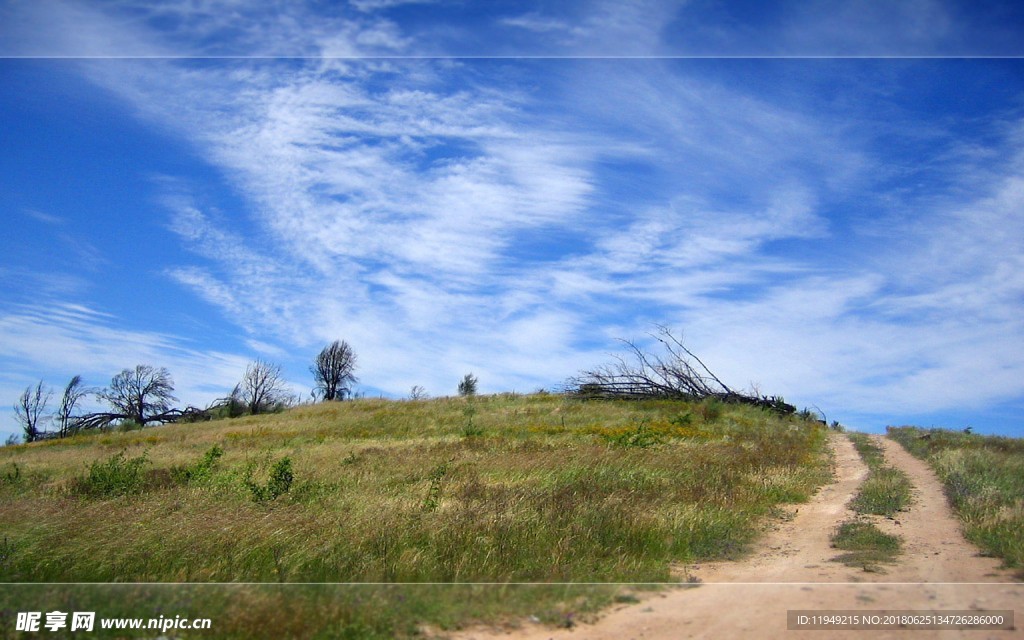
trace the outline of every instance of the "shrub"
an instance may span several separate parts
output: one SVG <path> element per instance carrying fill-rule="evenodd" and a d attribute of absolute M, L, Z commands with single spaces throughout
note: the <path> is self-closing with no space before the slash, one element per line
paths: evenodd
<path fill-rule="evenodd" d="M 209 478 L 219 458 L 223 456 L 224 451 L 219 445 L 215 445 L 206 452 L 201 460 L 193 464 L 174 468 L 171 472 L 173 478 L 180 483 L 195 483 Z"/>
<path fill-rule="evenodd" d="M 12 468 L 10 471 L 6 471 L 3 476 L 3 480 L 11 484 L 15 484 L 20 480 L 21 476 L 21 470 L 16 462 L 11 462 Z"/>
<path fill-rule="evenodd" d="M 468 438 L 482 436 L 484 433 L 484 429 L 474 424 L 473 417 L 476 413 L 476 409 L 471 402 L 466 407 L 463 412 L 467 420 L 462 430 L 462 435 Z"/>
<path fill-rule="evenodd" d="M 721 418 L 724 410 L 723 403 L 717 398 L 712 397 L 703 400 L 695 406 L 695 411 L 705 423 L 713 423 L 718 422 Z"/>
<path fill-rule="evenodd" d="M 665 440 L 664 435 L 652 429 L 642 420 L 635 428 L 608 436 L 606 436 L 609 441 L 619 446 L 630 448 L 649 448 L 662 444 Z"/>
<path fill-rule="evenodd" d="M 251 493 L 254 501 L 259 502 L 276 499 L 290 490 L 294 479 L 290 457 L 284 457 L 275 464 L 271 470 L 268 482 L 264 485 L 260 485 L 254 482 L 249 474 L 244 481 Z"/>
<path fill-rule="evenodd" d="M 123 433 L 140 430 L 143 428 L 141 424 L 136 421 L 132 420 L 122 420 L 117 427 L 117 431 Z"/>
<path fill-rule="evenodd" d="M 142 492 L 145 483 L 142 468 L 148 461 L 146 452 L 137 458 L 126 459 L 125 451 L 121 451 L 104 462 L 96 461 L 91 464 L 87 475 L 76 480 L 71 487 L 73 493 L 96 498 L 133 494 Z"/>

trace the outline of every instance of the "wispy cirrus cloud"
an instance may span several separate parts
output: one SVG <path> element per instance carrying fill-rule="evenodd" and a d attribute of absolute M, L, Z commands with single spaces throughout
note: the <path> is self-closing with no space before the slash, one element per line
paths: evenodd
<path fill-rule="evenodd" d="M 822 207 L 851 183 L 871 184 L 870 173 L 883 165 L 868 146 L 828 130 L 829 123 L 797 108 L 783 108 L 704 79 L 666 69 L 639 79 L 629 73 L 573 76 L 559 91 L 589 119 L 579 120 L 555 107 L 548 124 L 530 117 L 531 98 L 516 92 L 496 94 L 468 68 L 453 92 L 443 69 L 423 64 L 380 89 L 373 88 L 395 68 L 363 68 L 343 74 L 304 67 L 284 81 L 258 71 L 232 75 L 230 120 L 216 118 L 219 93 L 181 73 L 176 91 L 206 110 L 188 117 L 190 133 L 213 161 L 226 168 L 251 203 L 273 251 L 249 255 L 201 253 L 221 267 L 182 267 L 173 275 L 257 334 L 263 331 L 300 344 L 347 335 L 380 359 L 370 374 L 382 387 L 398 391 L 403 383 L 438 386 L 467 368 L 482 369 L 500 384 L 568 374 L 601 352 L 595 345 L 616 330 L 633 336 L 652 321 L 679 322 L 730 375 L 789 392 L 878 411 L 895 405 L 918 411 L 937 398 L 936 380 L 948 380 L 964 351 L 936 360 L 933 352 L 953 327 L 862 317 L 885 306 L 910 303 L 892 292 L 899 280 L 870 262 L 855 273 L 831 274 L 825 260 L 769 252 L 777 241 L 836 241 Z M 605 214 L 603 163 L 646 165 L 654 189 L 640 197 L 641 207 L 617 207 Z M 583 226 L 572 253 L 517 259 L 528 247 L 516 241 L 525 230 L 561 233 Z M 945 227 L 931 225 L 908 236 L 915 257 L 947 242 Z M 177 230 L 188 241 L 193 233 L 213 239 L 213 246 L 245 244 L 192 219 Z M 933 222 L 959 203 L 949 200 L 922 218 Z M 163 95 L 144 89 L 135 99 L 166 105 Z M 944 296 L 944 290 L 916 284 L 916 296 Z M 975 336 L 973 349 L 995 349 L 985 336 Z M 996 398 L 1015 392 L 1012 384 L 989 389 Z M 440 371 L 425 373 L 423 362 L 445 362 Z M 959 276 L 954 282 L 969 290 L 974 277 Z M 972 203 L 998 197 L 974 192 Z M 823 375 L 839 363 L 843 375 Z M 563 125 L 567 122 L 584 123 L 571 133 Z M 629 98 L 597 101 L 598 94 Z M 956 332 L 970 343 L 968 326 Z M 560 362 L 551 367 L 553 346 Z"/>
<path fill-rule="evenodd" d="M 72 303 L 48 301 L 44 303 L 8 307 L 0 316 L 0 351 L 10 363 L 0 381 L 0 394 L 13 398 L 28 384 L 37 380 L 41 370 L 56 372 L 68 378 L 80 374 L 89 386 L 102 387 L 120 370 L 142 364 L 169 368 L 176 382 L 176 395 L 191 403 L 204 404 L 224 395 L 227 388 L 244 373 L 247 359 L 236 355 L 204 349 L 178 336 L 159 332 L 126 330 L 115 316 L 88 307 Z"/>
<path fill-rule="evenodd" d="M 379 390 L 400 394 L 416 383 L 443 394 L 469 369 L 480 374 L 487 391 L 550 384 L 604 359 L 617 337 L 636 338 L 657 321 L 684 329 L 693 347 L 734 385 L 757 382 L 767 391 L 869 417 L 1020 397 L 1020 282 L 1021 140 L 1011 127 L 982 136 L 956 129 L 956 118 L 931 118 L 900 105 L 900 89 L 918 67 L 812 66 L 660 60 L 389 60 L 374 55 L 428 51 L 440 41 L 469 52 L 490 34 L 520 33 L 482 47 L 500 55 L 525 47 L 549 55 L 607 56 L 720 50 L 719 32 L 699 31 L 683 3 L 583 2 L 559 10 L 534 8 L 490 17 L 472 42 L 465 22 L 439 35 L 428 26 L 397 23 L 408 2 L 362 0 L 328 15 L 291 3 L 275 15 L 244 3 L 136 3 L 133 10 L 71 11 L 85 35 L 56 47 L 66 51 L 115 33 L 114 48 L 149 42 L 153 51 L 311 56 L 301 60 L 222 61 L 132 60 L 79 65 L 84 75 L 134 109 L 141 118 L 189 144 L 242 203 L 228 210 L 214 205 L 186 180 L 162 182 L 159 213 L 189 253 L 163 270 L 171 281 L 198 296 L 242 329 L 246 347 L 263 354 L 306 352 L 342 336 L 361 354 L 361 378 Z M 771 54 L 828 52 L 829 25 L 809 25 L 824 4 L 764 9 L 780 45 L 752 42 L 751 51 Z M 898 41 L 907 50 L 930 50 L 956 39 L 955 7 L 927 0 L 917 12 L 896 8 L 897 17 L 925 25 Z M 200 360 L 172 336 L 137 332 L 155 356 L 170 353 L 190 376 Z M 840 44 L 852 50 L 869 45 L 867 25 L 891 11 L 873 3 L 856 32 Z M 109 318 L 90 317 L 69 321 L 104 344 Z M 37 334 L 63 340 L 61 331 L 42 321 Z M 1022 116 L 1011 109 L 999 116 L 1016 124 Z M 925 146 L 943 153 L 905 153 Z M 896 42 L 883 34 L 878 51 Z M 687 32 L 706 37 L 686 44 Z"/>

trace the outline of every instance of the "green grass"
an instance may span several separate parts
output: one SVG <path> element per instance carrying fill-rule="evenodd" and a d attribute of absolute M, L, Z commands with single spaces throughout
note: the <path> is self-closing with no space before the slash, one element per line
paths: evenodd
<path fill-rule="evenodd" d="M 850 506 L 860 514 L 879 515 L 889 517 L 907 509 L 911 501 L 912 484 L 907 476 L 902 470 L 885 465 L 883 451 L 866 434 L 850 433 L 848 436 L 869 468 L 869 474 Z"/>
<path fill-rule="evenodd" d="M 902 542 L 898 536 L 886 534 L 880 530 L 873 523 L 858 519 L 842 523 L 831 538 L 832 547 L 849 552 L 834 559 L 850 566 L 857 566 L 869 571 L 876 570 L 876 565 L 893 562 L 901 552 Z"/>
<path fill-rule="evenodd" d="M 989 554 L 1003 559 L 1009 568 L 1024 569 L 1024 439 L 988 436 L 938 429 L 927 430 L 914 427 L 889 427 L 888 435 L 899 442 L 912 454 L 929 462 L 943 483 L 949 500 L 963 522 L 966 537 Z"/>
<path fill-rule="evenodd" d="M 522 584 L 508 585 L 423 584 L 363 585 L 253 584 L 228 585 L 214 584 L 121 584 L 69 585 L 7 585 L 0 592 L 0 637 L 28 637 L 33 634 L 15 635 L 16 611 L 93 611 L 98 618 L 210 618 L 210 630 L 130 633 L 110 630 L 91 633 L 40 630 L 39 637 L 56 638 L 207 638 L 249 640 L 257 638 L 390 640 L 394 638 L 437 637 L 479 621 L 525 620 L 529 616 L 551 626 L 568 627 L 595 620 L 600 610 L 613 604 L 639 601 L 635 586 Z"/>
<path fill-rule="evenodd" d="M 829 478 L 824 429 L 812 422 L 780 417 L 752 407 L 671 402 L 585 402 L 552 395 L 507 395 L 413 401 L 363 400 L 301 407 L 281 414 L 90 435 L 0 449 L 0 580 L 18 582 L 186 582 L 503 583 L 648 583 L 672 580 L 672 564 L 740 556 L 757 535 L 760 523 L 779 503 L 804 501 Z M 399 588 L 386 596 L 407 598 L 398 610 L 420 622 L 451 626 L 466 618 L 595 608 L 612 601 L 615 588 L 581 586 L 566 590 L 486 591 L 476 614 L 465 613 L 462 594 L 446 600 L 439 589 Z M 126 465 L 142 457 L 130 491 L 81 491 L 94 469 L 112 467 L 118 479 L 130 474 Z M 409 627 L 379 606 L 382 636 L 410 634 Z M 369 584 L 339 598 L 339 603 L 373 592 Z"/>
<path fill-rule="evenodd" d="M 884 466 L 884 456 L 883 449 L 873 442 L 871 438 L 867 435 L 862 433 L 851 432 L 847 434 L 862 459 L 868 466 L 871 470 Z"/>

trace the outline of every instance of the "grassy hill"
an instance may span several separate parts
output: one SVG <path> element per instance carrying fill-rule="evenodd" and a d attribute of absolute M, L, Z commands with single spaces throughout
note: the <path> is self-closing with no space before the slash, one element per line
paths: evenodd
<path fill-rule="evenodd" d="M 80 436 L 0 449 L 0 579 L 10 582 L 364 583 L 342 591 L 316 591 L 250 586 L 247 597 L 273 598 L 289 592 L 296 611 L 274 618 L 331 618 L 336 626 L 310 627 L 299 636 L 343 637 L 337 621 L 350 621 L 358 637 L 410 633 L 423 624 L 452 626 L 465 620 L 525 611 L 549 616 L 598 606 L 622 591 L 599 586 L 551 587 L 552 583 L 646 583 L 685 580 L 685 563 L 740 554 L 779 503 L 804 501 L 829 475 L 823 427 L 814 422 L 746 406 L 670 401 L 581 401 L 560 395 L 505 395 L 413 401 L 363 400 L 300 407 L 280 414 Z M 228 613 L 230 597 L 195 587 L 151 587 L 134 601 L 176 597 L 179 608 L 199 606 L 221 611 L 223 635 L 246 634 L 249 616 Z M 33 592 L 64 598 L 50 584 Z M 388 606 L 366 605 L 382 597 Z M 388 587 L 371 583 L 418 583 Z M 428 584 L 477 583 L 449 587 Z M 513 587 L 507 583 L 547 583 Z M 478 583 L 502 583 L 489 589 Z"/>

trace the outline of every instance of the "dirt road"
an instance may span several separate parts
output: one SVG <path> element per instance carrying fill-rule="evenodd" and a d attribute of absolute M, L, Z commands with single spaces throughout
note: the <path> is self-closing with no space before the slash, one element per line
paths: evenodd
<path fill-rule="evenodd" d="M 980 610 L 1014 610 L 1018 617 L 1024 616 L 1024 585 L 999 567 L 999 561 L 978 556 L 978 550 L 963 539 L 957 521 L 947 505 L 940 483 L 926 464 L 910 456 L 895 442 L 879 437 L 889 464 L 905 470 L 915 487 L 913 506 L 893 520 L 875 519 L 880 529 L 903 536 L 905 549 L 896 565 L 886 566 L 883 572 L 847 567 L 831 560 L 840 553 L 830 547 L 829 537 L 839 523 L 854 515 L 847 506 L 868 471 L 848 438 L 836 432 L 830 436 L 836 459 L 835 482 L 822 488 L 808 503 L 797 507 L 791 520 L 779 523 L 764 538 L 755 553 L 743 561 L 679 567 L 681 572 L 700 579 L 699 587 L 673 590 L 611 611 L 594 624 L 555 630 L 527 622 L 513 630 L 473 629 L 456 636 L 461 639 L 512 638 L 523 640 L 649 640 L 697 638 L 863 638 L 1024 638 L 1024 619 L 1016 620 L 1017 629 L 1006 631 L 952 630 L 930 631 L 787 631 L 787 610 L 921 611 Z"/>

